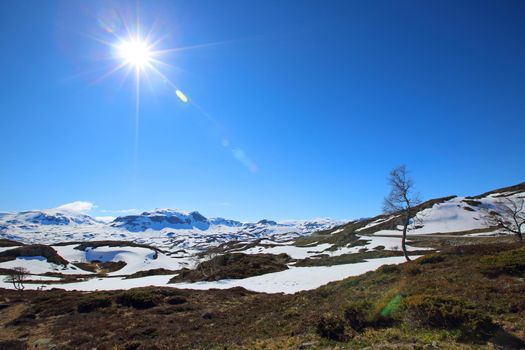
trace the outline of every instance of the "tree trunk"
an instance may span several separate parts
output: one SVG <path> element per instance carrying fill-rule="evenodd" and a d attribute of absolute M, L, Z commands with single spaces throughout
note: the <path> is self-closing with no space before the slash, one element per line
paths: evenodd
<path fill-rule="evenodd" d="M 410 257 L 408 255 L 406 248 L 406 236 L 408 228 L 410 218 L 408 214 L 407 215 L 404 221 L 403 232 L 402 237 L 402 241 L 401 246 L 402 244 L 402 250 L 405 257 L 407 261 L 411 261 Z"/>

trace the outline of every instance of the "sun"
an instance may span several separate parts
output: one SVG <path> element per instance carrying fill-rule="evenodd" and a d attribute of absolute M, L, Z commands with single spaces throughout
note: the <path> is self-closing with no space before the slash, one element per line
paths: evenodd
<path fill-rule="evenodd" d="M 117 53 L 119 57 L 123 60 L 124 64 L 135 68 L 136 69 L 141 69 L 151 64 L 153 58 L 153 54 L 150 46 L 146 41 L 138 39 L 130 39 L 123 41 L 117 45 Z"/>

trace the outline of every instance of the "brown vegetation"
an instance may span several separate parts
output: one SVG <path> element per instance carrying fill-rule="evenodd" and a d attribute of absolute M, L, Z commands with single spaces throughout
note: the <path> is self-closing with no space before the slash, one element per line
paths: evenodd
<path fill-rule="evenodd" d="M 344 347 L 349 348 L 445 348 L 454 349 L 498 347 L 508 349 L 525 347 L 525 302 L 524 271 L 515 266 L 523 261 L 523 247 L 518 244 L 490 244 L 452 247 L 401 265 L 386 265 L 374 272 L 332 283 L 315 290 L 290 295 L 253 293 L 241 288 L 201 291 L 166 288 L 143 288 L 124 291 L 81 293 L 58 290 L 42 291 L 27 291 L 0 290 L 0 304 L 8 305 L 0 310 L 0 343 L 0 348 L 9 343 L 29 347 L 71 349 L 174 349 L 178 348 L 283 349 Z M 498 266 L 498 273 L 487 273 L 488 266 Z"/>
<path fill-rule="evenodd" d="M 96 241 L 74 242 L 67 242 L 57 245 L 66 245 L 79 244 L 74 248 L 78 250 L 84 251 L 88 248 L 106 247 L 137 247 L 150 249 L 158 252 L 162 252 L 161 250 L 155 247 L 146 244 L 142 244 L 129 241 L 119 241 L 106 240 L 102 241 Z"/>
<path fill-rule="evenodd" d="M 288 269 L 287 264 L 291 259 L 287 254 L 271 255 L 273 254 L 254 254 L 229 253 L 215 256 L 209 260 L 201 262 L 194 270 L 182 269 L 179 274 L 171 279 L 169 283 L 184 282 L 211 281 L 225 279 L 237 279 L 260 275 L 268 273 L 282 271 Z"/>
<path fill-rule="evenodd" d="M 67 265 L 68 261 L 63 258 L 50 246 L 38 244 L 33 245 L 26 245 L 7 250 L 0 253 L 0 262 L 4 262 L 14 260 L 18 257 L 27 256 L 42 256 L 46 258 L 48 262 L 53 263 L 59 265 Z"/>
<path fill-rule="evenodd" d="M 83 270 L 95 273 L 104 274 L 117 271 L 121 269 L 127 265 L 124 261 L 119 261 L 115 262 L 111 261 L 106 262 L 94 261 L 90 262 L 81 262 L 73 263 L 73 265 Z"/>
<path fill-rule="evenodd" d="M 20 242 L 15 241 L 7 239 L 0 239 L 0 247 L 10 247 L 23 246 L 24 244 Z"/>

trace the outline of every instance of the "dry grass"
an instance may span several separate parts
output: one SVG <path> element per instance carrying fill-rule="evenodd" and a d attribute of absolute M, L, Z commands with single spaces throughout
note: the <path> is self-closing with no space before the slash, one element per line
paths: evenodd
<path fill-rule="evenodd" d="M 0 310 L 0 341 L 20 342 L 31 347 L 69 349 L 174 349 L 179 348 L 242 349 L 355 348 L 367 347 L 407 349 L 431 347 L 456 349 L 487 348 L 491 343 L 511 349 L 525 346 L 520 339 L 525 339 L 525 300 L 524 271 L 504 268 L 506 263 L 514 264 L 523 248 L 516 244 L 491 244 L 453 247 L 406 264 L 383 267 L 374 272 L 332 283 L 318 289 L 290 295 L 254 293 L 241 289 L 198 291 L 167 288 L 144 288 L 126 291 L 82 293 L 57 290 L 16 292 L 9 290 L 0 290 L 0 303 L 8 306 Z M 342 326 L 342 343 L 319 335 L 331 334 L 330 325 Z M 498 274 L 484 273 L 488 260 L 498 262 Z M 323 332 L 319 332 L 319 323 L 324 318 Z M 326 318 L 333 316 L 337 323 Z"/>

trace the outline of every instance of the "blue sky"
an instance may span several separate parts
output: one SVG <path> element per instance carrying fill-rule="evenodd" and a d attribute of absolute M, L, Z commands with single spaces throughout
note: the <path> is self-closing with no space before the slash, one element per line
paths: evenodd
<path fill-rule="evenodd" d="M 0 211 L 13 211 L 52 207 L 78 200 L 94 202 L 93 215 L 118 215 L 118 210 L 172 207 L 243 220 L 328 217 L 351 218 L 378 214 L 387 191 L 386 176 L 391 168 L 404 162 L 409 168 L 423 197 L 475 194 L 524 181 L 525 81 L 525 3 L 521 1 L 169 1 L 120 2 L 98 1 L 4 1 L 0 2 L 0 120 L 2 159 L 0 177 Z M 180 102 L 171 86 L 154 74 L 142 78 L 138 133 L 136 129 L 134 79 L 120 71 L 100 81 L 100 77 L 120 63 L 108 43 L 125 34 L 123 23 L 115 19 L 115 13 L 132 27 L 139 12 L 142 31 L 152 29 L 156 38 L 163 38 L 158 50 L 216 43 L 162 55 L 162 73 L 189 97 L 190 103 Z"/>

